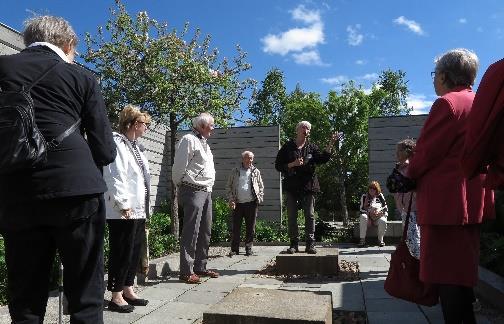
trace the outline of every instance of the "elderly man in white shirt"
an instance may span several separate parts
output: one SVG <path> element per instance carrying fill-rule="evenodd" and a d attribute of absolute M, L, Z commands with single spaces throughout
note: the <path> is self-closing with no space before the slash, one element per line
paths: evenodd
<path fill-rule="evenodd" d="M 172 179 L 179 188 L 179 202 L 184 211 L 183 226 L 180 247 L 180 280 L 192 284 L 200 283 L 200 276 L 215 278 L 219 276 L 217 272 L 206 269 L 212 222 L 212 204 L 211 193 L 215 180 L 215 171 L 212 153 L 207 142 L 214 128 L 214 119 L 209 113 L 202 113 L 193 119 L 193 132 L 183 136 L 179 142 L 175 152 L 175 159 L 172 169 Z"/>

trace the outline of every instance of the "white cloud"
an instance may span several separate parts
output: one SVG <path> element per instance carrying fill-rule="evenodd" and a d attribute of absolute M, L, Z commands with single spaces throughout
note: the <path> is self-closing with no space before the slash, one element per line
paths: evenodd
<path fill-rule="evenodd" d="M 320 14 L 318 10 L 310 10 L 306 9 L 304 5 L 299 5 L 298 7 L 291 11 L 292 17 L 295 20 L 299 20 L 304 22 L 307 24 L 317 23 L 321 22 L 321 19 Z"/>
<path fill-rule="evenodd" d="M 367 61 L 362 59 L 359 59 L 355 61 L 355 64 L 360 65 L 364 65 L 368 62 Z"/>
<path fill-rule="evenodd" d="M 306 65 L 310 65 L 327 66 L 328 64 L 323 63 L 318 52 L 313 50 L 311 51 L 304 52 L 298 53 L 293 53 L 292 56 L 294 60 L 297 64 Z"/>
<path fill-rule="evenodd" d="M 461 24 L 466 24 L 467 23 L 467 19 L 465 18 L 461 18 L 457 21 Z"/>
<path fill-rule="evenodd" d="M 369 73 L 359 77 L 359 79 L 363 79 L 365 80 L 372 81 L 378 79 L 378 74 L 376 73 Z"/>
<path fill-rule="evenodd" d="M 428 113 L 433 103 L 433 100 L 429 100 L 425 95 L 421 94 L 411 94 L 406 98 L 408 107 L 412 107 L 413 109 L 414 110 L 410 113 L 414 115 L 423 114 L 424 114 Z"/>
<path fill-rule="evenodd" d="M 346 76 L 344 75 L 339 75 L 332 77 L 328 78 L 324 78 L 320 79 L 322 82 L 330 85 L 340 85 L 345 83 L 350 79 Z"/>
<path fill-rule="evenodd" d="M 394 23 L 398 25 L 402 25 L 406 26 L 409 30 L 419 35 L 424 35 L 424 31 L 422 29 L 421 25 L 413 20 L 406 19 L 404 16 L 401 16 L 393 20 Z"/>
<path fill-rule="evenodd" d="M 305 50 L 314 48 L 320 44 L 324 43 L 324 38 L 323 23 L 321 19 L 319 11 L 311 10 L 306 9 L 302 4 L 290 12 L 293 19 L 309 24 L 307 27 L 293 28 L 278 34 L 269 34 L 262 38 L 261 40 L 263 44 L 263 51 L 272 54 L 279 54 L 283 56 L 291 52 L 300 52 Z"/>
<path fill-rule="evenodd" d="M 364 38 L 363 34 L 359 33 L 360 28 L 360 24 L 356 24 L 355 26 L 350 26 L 352 25 L 347 26 L 348 38 L 347 37 L 348 43 L 349 45 L 353 46 L 357 46 L 361 44 L 362 43 Z"/>

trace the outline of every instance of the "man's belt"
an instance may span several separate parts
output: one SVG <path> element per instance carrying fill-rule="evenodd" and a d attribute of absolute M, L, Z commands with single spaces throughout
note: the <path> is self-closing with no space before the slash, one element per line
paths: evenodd
<path fill-rule="evenodd" d="M 203 191 L 207 192 L 209 191 L 207 187 L 191 183 L 185 182 L 181 182 L 181 185 L 184 186 L 194 189 L 198 191 Z"/>

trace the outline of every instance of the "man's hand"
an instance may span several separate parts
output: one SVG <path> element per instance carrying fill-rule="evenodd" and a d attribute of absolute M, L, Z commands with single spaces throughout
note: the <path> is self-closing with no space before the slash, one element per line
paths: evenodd
<path fill-rule="evenodd" d="M 236 207 L 236 203 L 234 201 L 230 201 L 229 203 L 229 207 L 234 210 Z"/>
<path fill-rule="evenodd" d="M 300 166 L 304 165 L 304 162 L 302 157 L 300 157 L 298 158 L 292 162 L 289 163 L 288 166 L 290 168 L 298 166 Z"/>
<path fill-rule="evenodd" d="M 328 144 L 327 143 L 326 151 L 331 152 L 334 145 L 341 140 L 342 140 L 343 136 L 343 133 L 341 132 L 335 131 L 331 136 L 331 138 Z"/>
<path fill-rule="evenodd" d="M 127 208 L 129 209 L 122 209 L 121 212 L 121 219 L 129 219 L 131 216 L 131 212 L 132 212 L 131 208 Z"/>

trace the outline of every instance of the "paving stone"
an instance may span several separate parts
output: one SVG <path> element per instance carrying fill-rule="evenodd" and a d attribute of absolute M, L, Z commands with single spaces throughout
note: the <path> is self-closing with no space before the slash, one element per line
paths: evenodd
<path fill-rule="evenodd" d="M 334 310 L 351 311 L 364 311 L 365 307 L 361 284 L 358 280 L 355 282 L 346 282 L 325 284 L 319 289 L 322 291 L 330 291 L 332 294 L 333 308 Z"/>
<path fill-rule="evenodd" d="M 276 256 L 276 268 L 279 273 L 286 274 L 298 274 L 302 275 L 309 274 L 316 274 L 327 275 L 336 274 L 339 272 L 338 253 L 338 249 L 334 248 L 318 248 L 318 253 L 316 254 L 297 253 L 293 254 L 280 254 Z"/>
<path fill-rule="evenodd" d="M 210 324 L 251 323 L 258 324 L 281 323 L 307 323 L 327 324 L 332 323 L 332 306 L 330 293 L 260 289 L 246 288 L 237 288 L 221 302 L 213 306 L 204 312 L 203 319 L 203 323 Z"/>
<path fill-rule="evenodd" d="M 111 324 L 116 324 L 131 323 L 141 318 L 142 316 L 141 314 L 133 313 L 123 313 L 111 312 L 105 309 L 103 313 L 104 323 Z M 56 323 L 58 322 L 54 322 L 52 323 Z"/>
<path fill-rule="evenodd" d="M 384 310 L 380 312 L 367 312 L 368 320 L 368 324 L 417 324 L 427 324 L 428 322 L 424 315 L 420 311 L 416 312 L 391 312 Z"/>
<path fill-rule="evenodd" d="M 419 306 L 415 304 L 395 298 L 372 298 L 366 300 L 366 308 L 368 312 L 378 312 L 386 310 L 388 312 L 416 312 L 420 311 Z"/>
<path fill-rule="evenodd" d="M 200 291 L 196 291 L 190 290 L 175 299 L 174 301 L 179 302 L 191 303 L 200 304 L 213 304 L 217 303 L 223 299 L 229 293 L 213 292 L 207 292 L 203 293 Z"/>
<path fill-rule="evenodd" d="M 143 317 L 135 323 L 142 324 L 165 323 L 175 324 L 184 323 L 192 323 L 202 317 L 203 313 L 210 305 L 199 304 L 193 303 L 175 302 L 171 302 L 164 305 L 156 311 L 149 314 Z M 129 323 L 127 322 L 121 322 L 124 323 Z"/>

